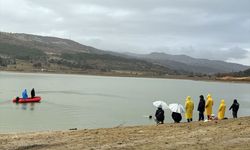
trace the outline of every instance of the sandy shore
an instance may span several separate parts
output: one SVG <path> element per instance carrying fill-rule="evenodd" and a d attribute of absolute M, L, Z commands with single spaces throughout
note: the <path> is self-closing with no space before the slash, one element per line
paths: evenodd
<path fill-rule="evenodd" d="M 138 149 L 188 149 L 240 149 L 238 150 L 246 149 L 250 149 L 250 117 L 244 117 L 237 119 L 232 119 L 219 121 L 186 123 L 174 124 L 168 124 L 148 126 L 122 127 L 102 129 L 81 130 L 73 131 L 58 131 L 11 134 L 0 134 L 0 149 L 33 150 L 54 149 L 58 150 L 75 149 Z"/>

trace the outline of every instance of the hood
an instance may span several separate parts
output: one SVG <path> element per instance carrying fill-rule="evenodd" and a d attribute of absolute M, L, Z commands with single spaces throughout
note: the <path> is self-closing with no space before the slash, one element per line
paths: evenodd
<path fill-rule="evenodd" d="M 225 100 L 223 98 L 221 101 L 221 104 L 225 104 Z"/>
<path fill-rule="evenodd" d="M 187 96 L 186 101 L 191 101 L 191 96 Z"/>
<path fill-rule="evenodd" d="M 207 96 L 207 99 L 210 99 L 211 97 L 211 95 L 209 93 Z"/>

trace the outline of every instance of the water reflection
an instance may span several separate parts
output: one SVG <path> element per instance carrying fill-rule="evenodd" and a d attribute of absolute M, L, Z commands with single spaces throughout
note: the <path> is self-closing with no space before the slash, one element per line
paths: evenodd
<path fill-rule="evenodd" d="M 5 101 L 0 102 L 0 105 L 4 105 L 9 103 L 10 101 L 9 100 L 5 100 Z"/>
<path fill-rule="evenodd" d="M 34 111 L 35 109 L 35 105 L 39 103 L 16 103 L 17 108 L 20 108 L 20 106 L 22 110 L 27 110 Z"/>
<path fill-rule="evenodd" d="M 94 93 L 96 92 L 92 93 L 88 92 L 87 94 L 87 92 L 71 91 L 54 91 L 50 90 L 52 91 L 39 91 L 38 94 L 52 94 L 50 93 L 57 94 L 65 94 L 80 95 L 86 95 L 84 96 L 88 95 L 93 96 L 110 97 L 121 98 L 125 98 L 127 97 L 112 94 L 98 93 Z"/>
<path fill-rule="evenodd" d="M 33 103 L 31 103 L 30 108 L 31 111 L 33 111 L 35 107 L 35 104 Z"/>

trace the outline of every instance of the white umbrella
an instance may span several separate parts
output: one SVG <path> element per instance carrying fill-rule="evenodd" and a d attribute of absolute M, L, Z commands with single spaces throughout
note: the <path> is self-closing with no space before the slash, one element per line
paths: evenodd
<path fill-rule="evenodd" d="M 180 104 L 174 103 L 173 104 L 169 104 L 168 108 L 169 106 L 169 108 L 172 112 L 181 113 L 185 113 L 184 107 Z"/>
<path fill-rule="evenodd" d="M 157 107 L 157 108 L 161 107 L 163 109 L 167 109 L 168 108 L 168 104 L 167 106 L 166 102 L 162 101 L 156 101 L 152 103 L 154 104 L 153 105 Z"/>

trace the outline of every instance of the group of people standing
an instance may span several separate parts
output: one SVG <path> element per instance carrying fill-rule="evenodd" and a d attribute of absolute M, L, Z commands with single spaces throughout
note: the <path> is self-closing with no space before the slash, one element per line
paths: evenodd
<path fill-rule="evenodd" d="M 204 112 L 206 113 L 207 117 L 208 120 L 217 119 L 221 120 L 224 119 L 225 119 L 225 115 L 226 107 L 225 100 L 223 99 L 221 100 L 218 111 L 218 117 L 212 116 L 212 110 L 214 102 L 210 94 L 207 95 L 207 99 L 206 102 L 203 95 L 200 95 L 200 100 L 198 105 L 199 117 L 199 121 L 204 120 Z M 239 104 L 235 98 L 234 101 L 229 110 L 232 110 L 233 118 L 237 118 L 237 114 L 239 109 Z M 187 105 L 186 108 L 187 110 Z M 190 113 L 192 113 L 191 111 Z"/>
<path fill-rule="evenodd" d="M 226 100 L 222 99 L 218 110 L 218 115 L 217 117 L 213 116 L 212 111 L 213 113 L 213 108 L 214 102 L 210 94 L 208 94 L 207 97 L 207 99 L 205 100 L 203 95 L 200 95 L 200 99 L 197 110 L 199 113 L 199 121 L 204 121 L 205 117 L 204 116 L 204 112 L 207 116 L 207 120 L 220 119 L 218 120 L 226 119 L 225 116 L 226 106 L 225 101 Z M 185 104 L 185 116 L 187 120 L 187 122 L 189 122 L 193 121 L 193 117 L 194 103 L 190 96 L 187 96 Z M 163 123 L 164 121 L 165 116 L 164 115 L 164 111 L 160 106 L 155 113 L 156 121 L 158 123 Z M 233 118 L 237 118 L 237 113 L 239 109 L 239 104 L 235 98 L 234 101 L 229 110 L 232 110 Z M 172 119 L 177 123 L 179 123 L 182 119 L 181 113 L 173 112 L 172 113 Z"/>

